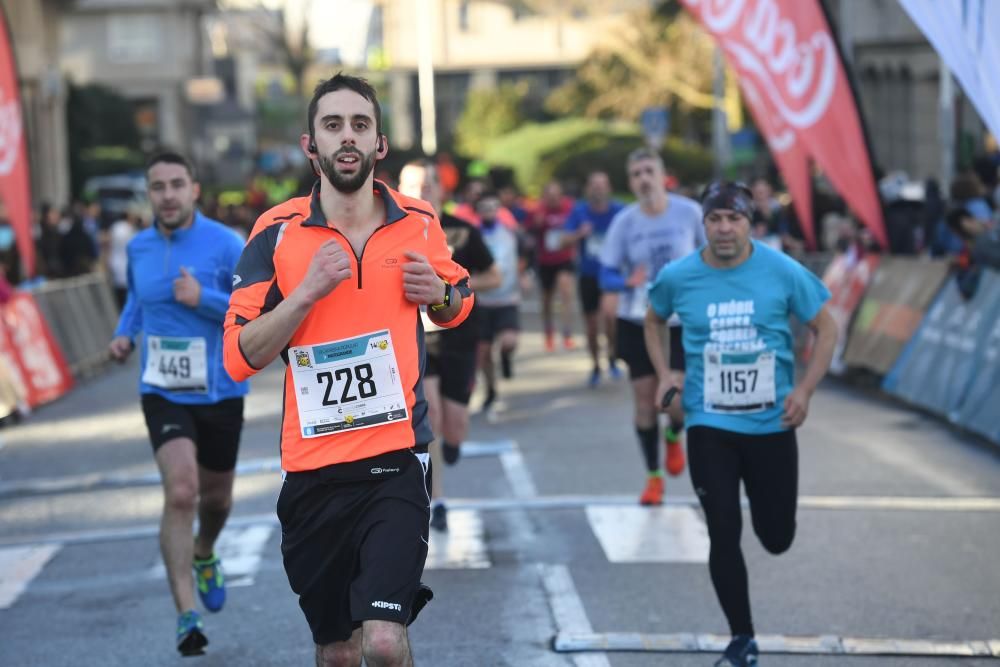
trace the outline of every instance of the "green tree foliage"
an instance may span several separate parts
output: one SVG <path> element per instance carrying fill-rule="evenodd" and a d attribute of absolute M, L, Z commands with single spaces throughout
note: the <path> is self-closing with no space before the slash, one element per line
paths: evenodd
<path fill-rule="evenodd" d="M 458 152 L 470 158 L 481 157 L 491 141 L 518 128 L 523 123 L 522 104 L 528 90 L 524 83 L 502 85 L 495 89 L 479 89 L 470 91 L 467 96 L 465 108 L 455 128 L 455 144 Z"/>
<path fill-rule="evenodd" d="M 608 172 L 616 191 L 624 193 L 628 188 L 625 172 L 625 163 L 628 153 L 644 143 L 637 126 L 630 123 L 612 123 L 580 118 L 571 118 L 548 123 L 529 123 L 491 142 L 483 157 L 490 165 L 510 168 L 519 187 L 528 194 L 537 195 L 545 183 L 553 178 L 571 182 L 583 183 L 589 171 L 600 169 Z M 713 163 L 710 154 L 701 148 L 685 146 L 676 141 L 668 141 L 662 153 L 666 167 L 684 183 L 699 183 L 709 179 L 712 174 Z"/>
<path fill-rule="evenodd" d="M 654 7 L 635 11 L 620 29 L 609 34 L 604 42 L 579 67 L 575 79 L 554 91 L 547 101 L 547 109 L 554 114 L 572 114 L 595 118 L 637 119 L 643 108 L 660 105 L 671 106 L 681 112 L 712 108 L 713 42 L 688 13 L 680 8 L 678 0 L 667 0 Z"/>
<path fill-rule="evenodd" d="M 70 84 L 68 89 L 67 110 L 68 149 L 70 158 L 71 188 L 74 196 L 79 196 L 87 177 L 117 172 L 141 166 L 140 135 L 137 127 L 131 102 L 110 88 L 98 85 L 77 86 Z"/>

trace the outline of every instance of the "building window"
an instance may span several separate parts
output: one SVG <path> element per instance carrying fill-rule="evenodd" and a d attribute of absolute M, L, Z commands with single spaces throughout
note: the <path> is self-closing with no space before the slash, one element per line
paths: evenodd
<path fill-rule="evenodd" d="M 114 14 L 107 17 L 107 53 L 109 62 L 126 64 L 147 63 L 158 63 L 162 58 L 162 26 L 157 16 L 148 14 Z"/>

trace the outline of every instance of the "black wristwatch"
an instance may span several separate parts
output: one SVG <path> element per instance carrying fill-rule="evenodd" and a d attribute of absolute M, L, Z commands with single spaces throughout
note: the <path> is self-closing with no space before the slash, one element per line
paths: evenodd
<path fill-rule="evenodd" d="M 437 312 L 448 308 L 451 304 L 453 286 L 449 283 L 445 282 L 445 293 L 443 301 L 438 304 L 431 304 L 429 307 L 432 312 Z"/>

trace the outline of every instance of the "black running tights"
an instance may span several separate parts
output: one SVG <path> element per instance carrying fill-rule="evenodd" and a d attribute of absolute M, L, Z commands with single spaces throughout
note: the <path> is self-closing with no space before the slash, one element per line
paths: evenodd
<path fill-rule="evenodd" d="M 798 452 L 795 431 L 789 431 L 760 435 L 749 435 L 703 426 L 693 426 L 687 430 L 690 474 L 705 515 L 711 544 L 709 566 L 714 587 L 733 634 L 754 634 L 750 607 L 747 572 L 741 549 L 742 515 L 740 503 L 740 479 L 744 483 L 754 530 L 764 548 L 775 555 L 790 548 L 794 537 L 797 500 Z"/>

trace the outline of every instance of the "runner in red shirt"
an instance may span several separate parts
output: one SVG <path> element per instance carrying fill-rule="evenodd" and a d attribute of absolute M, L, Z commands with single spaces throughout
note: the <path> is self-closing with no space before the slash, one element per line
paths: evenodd
<path fill-rule="evenodd" d="M 554 181 L 547 184 L 537 207 L 529 219 L 529 227 L 535 240 L 536 258 L 542 291 L 542 313 L 545 332 L 546 350 L 555 350 L 555 328 L 553 320 L 553 297 L 558 293 L 560 304 L 560 317 L 564 347 L 571 350 L 574 346 L 572 337 L 574 285 L 576 248 L 571 239 L 567 244 L 565 225 L 573 206 L 573 200 L 563 196 L 562 187 Z"/>

